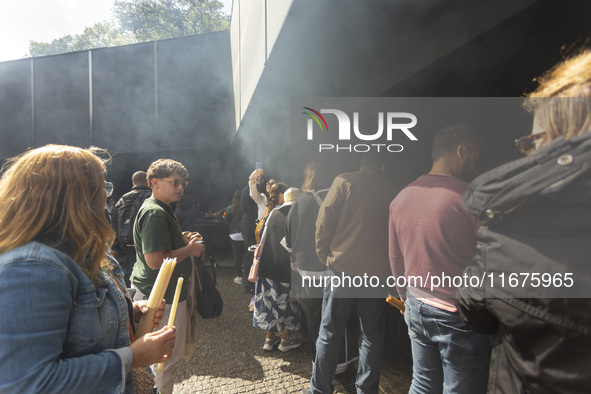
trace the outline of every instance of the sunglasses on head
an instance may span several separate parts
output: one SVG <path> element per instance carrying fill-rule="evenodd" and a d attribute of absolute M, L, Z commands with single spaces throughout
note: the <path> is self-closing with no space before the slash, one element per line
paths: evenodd
<path fill-rule="evenodd" d="M 535 141 L 542 138 L 546 136 L 547 132 L 542 132 L 535 134 L 529 134 L 521 137 L 515 140 L 515 145 L 519 151 L 523 154 L 528 155 L 536 148 Z"/>
<path fill-rule="evenodd" d="M 174 187 L 177 188 L 182 185 L 184 190 L 187 186 L 188 184 L 188 181 L 176 178 L 161 178 L 161 180 L 167 181 L 171 182 Z"/>

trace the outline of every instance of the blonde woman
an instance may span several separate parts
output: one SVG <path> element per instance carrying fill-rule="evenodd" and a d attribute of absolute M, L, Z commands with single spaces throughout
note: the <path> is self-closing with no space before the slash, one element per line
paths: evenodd
<path fill-rule="evenodd" d="M 122 272 L 118 264 L 105 253 L 114 236 L 103 210 L 107 198 L 104 163 L 90 151 L 70 146 L 48 145 L 25 153 L 9 161 L 0 181 L 0 305 L 4 318 L 0 320 L 0 392 L 21 393 L 111 393 L 134 392 L 130 369 L 166 361 L 174 345 L 174 330 L 162 330 L 146 335 L 132 343 L 133 321 L 141 315 L 141 304 L 132 304 L 125 289 Z"/>
<path fill-rule="evenodd" d="M 533 132 L 515 141 L 518 149 L 529 156 L 491 170 L 475 179 L 463 197 L 468 209 L 482 221 L 483 226 L 479 232 L 477 254 L 464 274 L 468 277 L 486 275 L 483 287 L 460 287 L 456 294 L 456 305 L 464 320 L 475 330 L 495 336 L 491 358 L 487 393 L 550 393 L 588 393 L 591 386 L 591 266 L 589 262 L 591 249 L 591 50 L 562 62 L 539 80 L 539 86 L 526 101 L 526 108 L 534 113 Z"/>

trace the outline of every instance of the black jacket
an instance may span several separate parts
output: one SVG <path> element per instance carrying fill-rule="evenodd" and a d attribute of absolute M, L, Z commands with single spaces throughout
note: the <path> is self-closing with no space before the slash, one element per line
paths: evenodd
<path fill-rule="evenodd" d="M 236 211 L 238 207 L 234 205 L 227 206 L 223 220 L 225 224 L 229 227 L 229 234 L 240 233 L 241 231 L 242 214 L 238 217 Z"/>
<path fill-rule="evenodd" d="M 265 226 L 266 233 L 262 242 L 262 249 L 258 274 L 261 277 L 271 279 L 276 281 L 290 283 L 291 281 L 291 268 L 289 254 L 285 248 L 280 243 L 285 235 L 285 228 L 286 218 L 292 205 L 287 205 L 273 210 L 267 220 Z"/>
<path fill-rule="evenodd" d="M 258 207 L 256 203 L 250 196 L 250 188 L 247 184 L 241 191 L 240 203 L 243 213 L 242 217 L 243 225 L 247 224 L 255 227 L 255 223 L 258 216 Z"/>
<path fill-rule="evenodd" d="M 190 207 L 188 208 L 178 208 L 173 212 L 178 221 L 182 231 L 199 232 L 200 228 L 197 221 L 204 219 L 204 214 L 196 207 Z"/>
<path fill-rule="evenodd" d="M 320 207 L 312 192 L 303 192 L 294 203 L 288 215 L 285 230 L 287 246 L 292 249 L 290 257 L 299 269 L 310 271 L 326 271 L 327 267 L 321 263 L 316 253 L 316 241 L 315 237 L 316 229 L 316 222 Z M 319 199 L 323 200 L 328 190 L 318 192 Z"/>
<path fill-rule="evenodd" d="M 514 161 L 481 175 L 470 186 L 463 197 L 467 207 L 484 225 L 479 231 L 476 257 L 465 272 L 468 278 L 484 279 L 484 283 L 460 287 L 456 294 L 456 305 L 464 321 L 478 332 L 496 334 L 491 359 L 488 393 L 589 393 L 591 389 L 591 132 L 567 141 L 560 138 L 526 158 Z"/>
<path fill-rule="evenodd" d="M 148 187 L 140 185 L 134 185 L 131 190 L 131 191 L 123 195 L 116 204 L 111 215 L 111 223 L 112 227 L 117 234 L 117 239 L 114 245 L 120 245 L 121 247 L 125 247 L 125 245 L 133 245 L 133 227 L 135 218 L 144 200 L 151 196 L 151 191 Z"/>

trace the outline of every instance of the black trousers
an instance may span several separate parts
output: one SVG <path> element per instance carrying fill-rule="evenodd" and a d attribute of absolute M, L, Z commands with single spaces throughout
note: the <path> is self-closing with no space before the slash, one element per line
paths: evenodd
<path fill-rule="evenodd" d="M 243 275 L 244 288 L 245 292 L 250 293 L 254 293 L 254 283 L 248 281 L 248 278 L 252 264 L 254 253 L 248 250 L 249 247 L 256 244 L 255 232 L 256 224 L 254 221 L 251 223 L 245 223 L 243 220 L 242 227 L 242 233 L 244 240 L 244 255 L 242 267 L 243 269 Z"/>
<path fill-rule="evenodd" d="M 234 262 L 235 275 L 238 277 L 243 277 L 242 269 L 242 265 L 245 251 L 244 248 L 244 241 L 237 241 L 231 240 Z"/>

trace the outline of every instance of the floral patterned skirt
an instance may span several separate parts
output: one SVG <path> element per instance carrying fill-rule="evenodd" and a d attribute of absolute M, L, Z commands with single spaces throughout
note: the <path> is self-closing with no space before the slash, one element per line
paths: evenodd
<path fill-rule="evenodd" d="M 298 302 L 290 297 L 290 283 L 284 283 L 265 278 L 259 277 L 256 284 L 255 299 L 255 304 L 253 320 L 253 326 L 257 327 L 266 331 L 280 333 L 285 329 L 292 331 L 299 331 L 301 326 L 300 315 L 300 306 Z"/>

